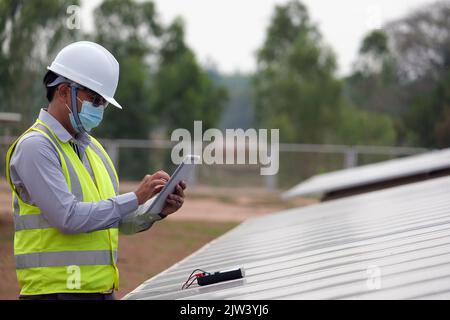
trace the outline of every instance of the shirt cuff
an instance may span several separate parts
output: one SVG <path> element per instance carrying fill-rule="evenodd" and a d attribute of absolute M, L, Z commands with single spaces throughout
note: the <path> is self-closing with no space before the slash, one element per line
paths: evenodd
<path fill-rule="evenodd" d="M 116 202 L 119 208 L 119 212 L 122 217 L 134 211 L 138 208 L 138 200 L 136 195 L 134 192 L 130 192 L 120 195 L 116 196 Z"/>

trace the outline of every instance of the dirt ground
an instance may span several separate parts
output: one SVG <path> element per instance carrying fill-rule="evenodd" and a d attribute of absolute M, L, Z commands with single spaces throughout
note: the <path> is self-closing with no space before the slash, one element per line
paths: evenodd
<path fill-rule="evenodd" d="M 316 202 L 312 199 L 298 199 L 287 202 L 281 201 L 277 192 L 269 192 L 263 189 L 251 188 L 211 188 L 203 186 L 198 186 L 186 189 L 186 200 L 183 208 L 163 221 L 155 224 L 151 229 L 146 232 L 130 236 L 120 236 L 119 254 L 120 286 L 117 297 L 121 298 L 144 281 L 169 267 L 248 218 L 255 217 L 293 207 L 303 206 Z M 0 180 L 0 299 L 17 299 L 19 291 L 15 274 L 13 251 L 13 225 L 11 216 L 10 191 L 4 180 Z M 130 182 L 121 184 L 121 192 L 133 191 L 137 183 Z"/>

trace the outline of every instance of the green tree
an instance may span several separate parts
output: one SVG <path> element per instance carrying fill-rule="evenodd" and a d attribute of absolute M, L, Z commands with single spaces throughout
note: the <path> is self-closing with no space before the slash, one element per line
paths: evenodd
<path fill-rule="evenodd" d="M 446 148 L 450 147 L 450 70 L 447 75 L 436 87 L 432 93 L 422 96 L 415 101 L 410 111 L 405 117 L 405 121 L 407 128 L 411 128 L 408 139 L 415 144 L 431 147 Z"/>
<path fill-rule="evenodd" d="M 49 64 L 49 60 L 63 44 L 79 35 L 79 31 L 75 29 L 69 29 L 66 24 L 69 17 L 67 10 L 68 6 L 79 4 L 78 0 L 45 0 L 37 1 L 15 0 L 1 0 L 0 5 L 0 98 L 2 102 L 0 106 L 0 111 L 20 112 L 23 117 L 22 125 L 18 129 L 17 133 L 30 125 L 37 115 L 39 109 L 46 103 L 42 79 L 46 71 L 45 67 Z"/>
<path fill-rule="evenodd" d="M 447 0 L 435 3 L 431 6 L 423 7 L 404 18 L 391 24 L 386 27 L 396 45 L 394 50 L 398 53 L 399 57 L 397 60 L 400 83 L 405 83 L 404 88 L 406 110 L 402 118 L 405 128 L 405 135 L 408 143 L 428 147 L 449 147 L 450 140 L 448 135 L 450 131 L 449 122 L 450 98 L 450 4 Z"/>
<path fill-rule="evenodd" d="M 153 44 L 161 37 L 162 27 L 158 21 L 155 7 L 152 1 L 137 2 L 132 0 L 104 0 L 94 12 L 95 22 L 95 31 L 92 36 L 94 40 L 104 46 L 113 53 L 120 65 L 120 75 L 119 84 L 115 96 L 124 109 L 108 108 L 102 125 L 96 129 L 96 135 L 107 138 L 125 138 L 146 139 L 153 124 L 157 123 L 157 118 L 154 114 L 151 104 L 151 71 L 153 67 L 149 61 L 156 58 L 158 48 Z M 126 120 L 124 120 L 124 112 L 126 112 Z"/>
<path fill-rule="evenodd" d="M 356 108 L 350 105 L 345 105 L 340 109 L 340 113 L 338 117 L 341 120 L 336 133 L 338 140 L 351 145 L 383 145 L 385 146 L 394 145 L 396 141 L 396 133 L 394 120 L 388 115 L 374 113 Z"/>
<path fill-rule="evenodd" d="M 156 112 L 160 119 L 160 127 L 169 132 L 177 128 L 193 129 L 194 120 L 202 120 L 204 129 L 216 126 L 220 118 L 227 95 L 224 89 L 215 85 L 206 71 L 201 68 L 197 62 L 194 54 L 188 47 L 184 41 L 184 27 L 182 19 L 176 19 L 164 32 L 160 54 L 159 67 L 155 75 L 152 100 Z"/>
<path fill-rule="evenodd" d="M 162 31 L 162 25 L 158 22 L 156 8 L 153 2 L 149 1 L 119 0 L 105 0 L 94 10 L 95 30 L 91 38 L 111 51 L 118 61 L 120 66 L 120 74 L 118 87 L 115 94 L 115 98 L 123 107 L 123 111 L 113 107 L 108 107 L 102 125 L 95 129 L 95 134 L 101 138 L 125 139 L 147 139 L 152 128 L 158 120 L 151 103 L 152 73 L 155 64 L 151 62 L 158 57 L 158 48 L 156 44 L 160 39 Z M 154 171 L 162 166 L 154 153 L 150 154 L 146 149 L 121 149 L 119 160 L 119 172 L 122 178 L 132 180 L 141 179 L 143 174 Z"/>
<path fill-rule="evenodd" d="M 257 55 L 257 71 L 254 80 L 255 115 L 260 126 L 271 128 L 279 128 L 281 140 L 287 142 L 302 142 L 317 143 L 326 142 L 333 138 L 336 123 L 335 116 L 338 112 L 341 102 L 341 83 L 334 76 L 336 68 L 336 63 L 334 55 L 330 49 L 322 43 L 320 33 L 310 19 L 306 7 L 298 1 L 291 1 L 284 5 L 276 6 L 264 43 Z"/>
<path fill-rule="evenodd" d="M 399 96 L 396 92 L 397 85 L 395 71 L 395 62 L 388 45 L 388 38 L 386 33 L 381 30 L 376 30 L 367 34 L 360 47 L 358 59 L 355 64 L 355 69 L 352 75 L 346 79 L 346 88 L 345 92 L 348 98 L 355 104 L 366 110 L 378 113 L 386 113 L 394 116 L 399 114 L 401 102 L 398 100 Z"/>
<path fill-rule="evenodd" d="M 419 8 L 406 16 L 388 23 L 382 29 L 369 33 L 362 42 L 359 56 L 354 73 L 346 81 L 346 95 L 354 104 L 363 109 L 393 116 L 398 138 L 397 143 L 427 147 L 441 147 L 448 146 L 448 141 L 445 137 L 448 132 L 448 101 L 446 95 L 448 88 L 448 77 L 450 66 L 450 3 L 445 0 Z"/>
<path fill-rule="evenodd" d="M 260 126 L 280 129 L 280 139 L 285 142 L 368 144 L 392 144 L 395 140 L 394 122 L 388 117 L 361 110 L 353 106 L 344 95 L 343 82 L 335 77 L 336 59 L 331 49 L 324 44 L 319 31 L 309 17 L 306 7 L 298 1 L 290 1 L 285 5 L 277 6 L 262 47 L 258 52 L 258 68 L 254 80 L 255 113 Z M 365 42 L 361 52 L 367 56 L 364 68 L 375 68 L 389 61 L 389 56 L 385 54 L 386 40 L 382 34 L 374 34 Z"/>
<path fill-rule="evenodd" d="M 99 137 L 116 138 L 148 139 L 150 135 L 163 129 L 167 132 L 179 127 L 191 128 L 194 120 L 203 120 L 205 127 L 214 125 L 219 117 L 224 99 L 224 92 L 214 86 L 212 82 L 196 61 L 194 53 L 185 45 L 183 26 L 180 20 L 176 20 L 166 28 L 158 19 L 157 9 L 152 1 L 118 0 L 105 0 L 95 11 L 96 30 L 92 38 L 110 50 L 119 62 L 121 70 L 119 84 L 115 97 L 123 105 L 124 111 L 108 107 L 103 124 L 95 131 Z M 165 154 L 160 160 L 154 152 L 151 156 L 143 150 L 125 150 L 120 155 L 120 169 L 123 177 L 135 179 L 145 170 L 149 171 L 165 167 L 169 162 Z"/>
<path fill-rule="evenodd" d="M 195 120 L 203 120 L 205 126 L 215 125 L 220 115 L 225 95 L 223 90 L 215 87 L 205 71 L 198 64 L 194 54 L 184 42 L 184 33 L 182 21 L 178 19 L 166 28 L 158 21 L 155 5 L 149 1 L 138 2 L 133 0 L 105 0 L 95 11 L 96 31 L 94 39 L 113 52 L 120 64 L 121 74 L 116 97 L 127 111 L 127 121 L 124 121 L 120 110 L 115 110 L 107 113 L 104 126 L 100 127 L 97 132 L 100 136 L 119 138 L 147 138 L 151 130 L 163 128 L 169 130 L 180 127 L 190 128 Z"/>

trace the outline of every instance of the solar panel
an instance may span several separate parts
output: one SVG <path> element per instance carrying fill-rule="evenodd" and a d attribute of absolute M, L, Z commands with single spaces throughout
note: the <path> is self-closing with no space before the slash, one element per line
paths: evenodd
<path fill-rule="evenodd" d="M 246 221 L 160 274 L 146 281 L 124 298 L 129 299 L 407 299 L 450 298 L 450 176 L 435 179 L 284 211 Z M 180 290 L 192 270 L 199 268 L 210 272 L 230 269 L 244 267 L 246 274 L 244 278 L 205 286 L 192 285 L 189 289 Z"/>
<path fill-rule="evenodd" d="M 450 149 L 444 149 L 442 150 L 429 152 L 424 154 L 406 157 L 382 162 L 318 175 L 306 180 L 295 186 L 283 194 L 284 198 L 307 195 L 322 195 L 329 192 L 371 184 L 415 175 L 419 174 L 432 172 L 450 168 Z"/>

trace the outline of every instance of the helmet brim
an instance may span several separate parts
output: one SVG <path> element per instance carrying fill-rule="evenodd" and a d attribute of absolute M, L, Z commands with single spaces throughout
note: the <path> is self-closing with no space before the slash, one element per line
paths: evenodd
<path fill-rule="evenodd" d="M 124 109 L 122 107 L 114 98 L 108 97 L 103 96 L 103 98 L 111 104 L 120 109 Z"/>

